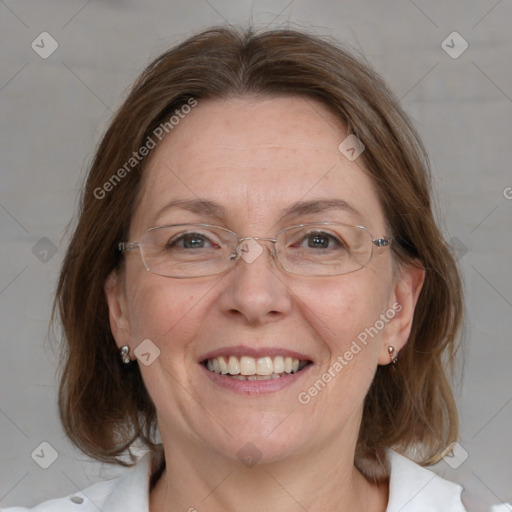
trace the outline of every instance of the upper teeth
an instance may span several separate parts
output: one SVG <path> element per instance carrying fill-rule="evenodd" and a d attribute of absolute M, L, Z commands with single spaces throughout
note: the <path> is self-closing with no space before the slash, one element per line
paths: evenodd
<path fill-rule="evenodd" d="M 236 356 L 225 357 L 222 356 L 206 360 L 206 365 L 209 370 L 218 374 L 243 375 L 252 375 L 269 376 L 273 374 L 288 373 L 297 372 L 306 362 L 301 363 L 299 359 L 290 357 L 277 356 L 273 357 L 268 356 L 259 358 L 255 358 L 247 356 L 243 356 L 239 358 Z"/>

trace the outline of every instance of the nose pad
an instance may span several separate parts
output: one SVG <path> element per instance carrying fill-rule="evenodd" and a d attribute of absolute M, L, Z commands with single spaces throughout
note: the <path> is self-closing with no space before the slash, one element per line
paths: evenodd
<path fill-rule="evenodd" d="M 249 238 L 244 240 L 240 247 L 240 257 L 247 263 L 251 263 L 255 261 L 263 252 L 263 247 L 253 238 Z"/>
<path fill-rule="evenodd" d="M 264 244 L 261 242 L 272 242 L 274 246 L 273 248 L 268 247 L 269 252 L 274 261 L 277 261 L 277 256 L 275 248 L 275 241 L 272 239 L 258 238 L 248 237 L 241 240 L 234 253 L 230 256 L 230 260 L 237 262 L 242 259 L 247 263 L 253 263 L 264 251 Z"/>

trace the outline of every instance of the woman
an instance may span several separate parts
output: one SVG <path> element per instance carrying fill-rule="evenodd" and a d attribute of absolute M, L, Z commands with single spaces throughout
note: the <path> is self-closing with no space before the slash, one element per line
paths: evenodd
<path fill-rule="evenodd" d="M 375 73 L 336 44 L 290 30 L 257 34 L 222 28 L 200 33 L 162 55 L 145 70 L 111 124 L 98 149 L 83 195 L 79 221 L 63 265 L 56 302 L 66 337 L 65 363 L 60 388 L 60 412 L 67 434 L 81 450 L 100 461 L 127 464 L 124 454 L 140 440 L 150 451 L 121 478 L 97 484 L 73 496 L 48 502 L 31 510 L 167 511 L 240 510 L 463 511 L 460 487 L 423 468 L 440 460 L 458 436 L 457 414 L 447 375 L 453 365 L 462 308 L 461 288 L 456 266 L 434 221 L 430 205 L 428 161 L 419 138 L 395 99 Z"/>

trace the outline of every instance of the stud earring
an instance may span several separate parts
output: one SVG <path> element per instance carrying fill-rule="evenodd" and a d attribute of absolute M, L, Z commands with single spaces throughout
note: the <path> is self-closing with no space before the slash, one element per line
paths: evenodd
<path fill-rule="evenodd" d="M 122 362 L 126 365 L 128 365 L 131 361 L 129 354 L 130 349 L 128 345 L 124 345 L 120 350 L 120 355 Z"/>
<path fill-rule="evenodd" d="M 399 353 L 395 354 L 395 348 L 392 346 L 388 346 L 388 352 L 392 363 L 395 364 L 398 358 L 398 354 Z"/>

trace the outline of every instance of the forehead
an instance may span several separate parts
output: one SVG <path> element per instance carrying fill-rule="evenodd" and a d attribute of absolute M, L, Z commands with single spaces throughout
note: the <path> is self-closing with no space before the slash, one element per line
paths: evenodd
<path fill-rule="evenodd" d="M 222 221 L 234 229 L 240 228 L 235 224 L 250 223 L 264 229 L 272 225 L 283 210 L 301 201 L 342 199 L 360 213 L 357 223 L 366 223 L 367 227 L 384 227 L 384 220 L 377 196 L 360 159 L 350 162 L 337 148 L 347 135 L 344 128 L 327 108 L 317 101 L 300 97 L 246 97 L 221 100 L 199 101 L 197 106 L 179 122 L 154 151 L 146 168 L 139 202 L 132 220 L 132 232 L 150 228 L 158 219 L 158 212 L 171 201 L 205 199 L 222 205 L 226 218 Z"/>

